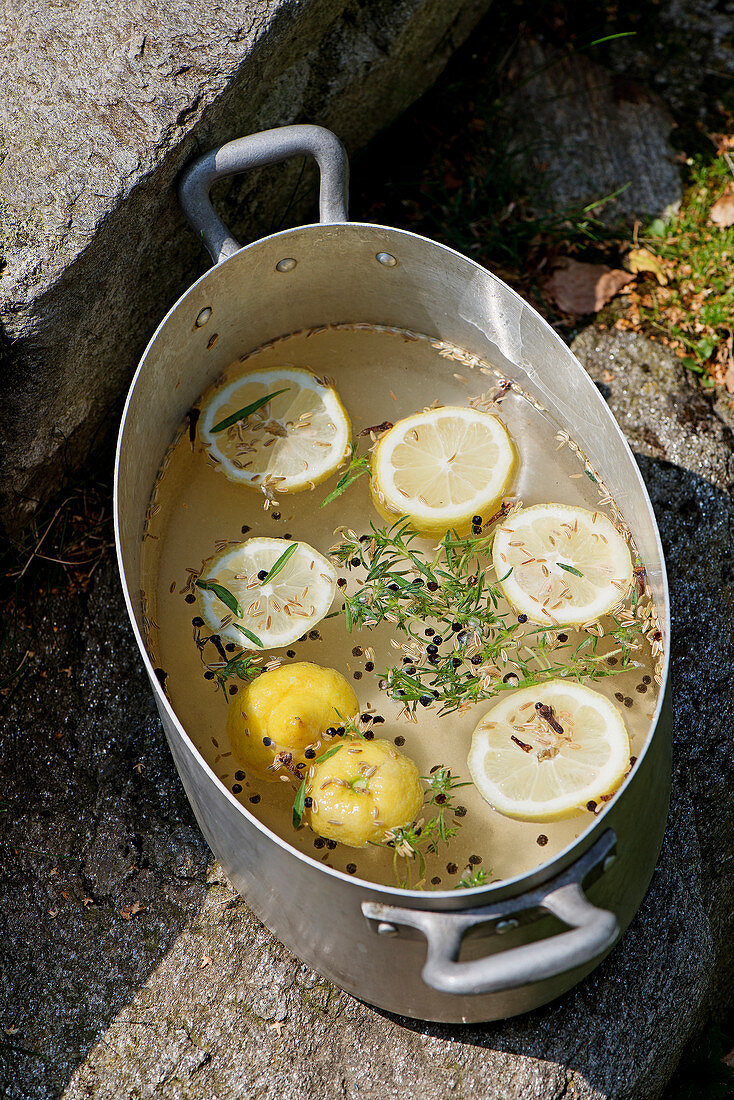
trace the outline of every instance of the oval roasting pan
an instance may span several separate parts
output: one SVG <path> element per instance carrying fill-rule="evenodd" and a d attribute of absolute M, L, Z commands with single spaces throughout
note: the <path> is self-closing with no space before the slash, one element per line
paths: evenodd
<path fill-rule="evenodd" d="M 317 325 L 364 322 L 413 330 L 456 345 L 486 360 L 535 394 L 560 427 L 576 440 L 615 498 L 631 528 L 658 611 L 666 654 L 669 647 L 669 602 L 663 555 L 650 501 L 630 449 L 600 394 L 572 353 L 539 314 L 490 272 L 453 250 L 405 230 L 346 221 L 346 157 L 334 134 L 315 126 L 291 126 L 234 141 L 200 158 L 185 172 L 180 191 L 184 209 L 212 255 L 214 266 L 185 292 L 156 329 L 135 374 L 122 417 L 115 471 L 116 545 L 126 605 L 174 759 L 202 831 L 230 879 L 262 921 L 304 961 L 354 995 L 384 1009 L 420 1019 L 463 1023 L 498 1019 L 529 1010 L 561 994 L 597 965 L 629 924 L 645 893 L 659 852 L 667 814 L 670 779 L 670 708 L 667 657 L 650 735 L 621 789 L 576 841 L 526 875 L 469 890 L 420 892 L 383 886 L 350 877 L 294 849 L 252 815 L 214 774 L 181 724 L 155 674 L 142 634 L 141 551 L 146 510 L 163 455 L 190 406 L 235 358 L 273 338 Z M 278 232 L 241 249 L 208 203 L 208 191 L 215 179 L 296 155 L 314 155 L 321 170 L 321 223 Z M 204 309 L 208 323 L 195 326 Z"/>

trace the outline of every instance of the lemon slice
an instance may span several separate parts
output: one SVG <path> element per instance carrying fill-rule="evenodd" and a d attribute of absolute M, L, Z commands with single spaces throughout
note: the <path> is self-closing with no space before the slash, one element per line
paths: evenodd
<path fill-rule="evenodd" d="M 632 582 L 632 562 L 628 544 L 605 515 L 579 507 L 549 503 L 521 509 L 497 529 L 493 544 L 494 565 L 502 589 L 509 603 L 535 623 L 574 625 L 590 622 L 607 613 L 627 596 Z"/>
<path fill-rule="evenodd" d="M 197 589 L 202 613 L 208 624 L 221 638 L 252 650 L 260 649 L 253 637 L 262 643 L 262 648 L 277 648 L 291 644 L 328 614 L 336 592 L 336 570 L 329 560 L 306 543 L 294 543 L 281 538 L 253 538 L 227 549 L 211 562 L 197 583 L 204 586 Z M 269 581 L 266 576 L 290 548 L 290 555 Z M 241 614 L 237 613 L 222 596 L 221 589 L 234 598 Z"/>
<path fill-rule="evenodd" d="M 624 721 L 618 709 L 603 695 L 574 681 L 555 680 L 544 684 L 512 692 L 485 715 L 474 732 L 468 760 L 470 774 L 482 797 L 500 813 L 513 818 L 537 821 L 553 821 L 569 816 L 590 801 L 597 801 L 617 789 L 629 767 L 630 745 Z"/>
<path fill-rule="evenodd" d="M 279 367 L 248 372 L 210 395 L 203 405 L 199 421 L 200 438 L 220 469 L 229 479 L 257 491 L 264 486 L 274 492 L 296 492 L 315 486 L 333 473 L 349 453 L 351 433 L 350 421 L 336 390 L 308 370 L 294 367 Z M 276 396 L 246 417 L 215 431 L 223 421 L 269 394 Z"/>
<path fill-rule="evenodd" d="M 495 510 L 507 487 L 515 465 L 515 450 L 506 429 L 496 417 L 467 407 L 443 407 L 410 416 L 400 421 L 381 437 L 373 453 L 371 487 L 376 508 L 387 520 L 406 515 L 417 530 L 426 534 L 442 534 L 452 528 L 465 534 L 475 514 L 486 520 Z"/>

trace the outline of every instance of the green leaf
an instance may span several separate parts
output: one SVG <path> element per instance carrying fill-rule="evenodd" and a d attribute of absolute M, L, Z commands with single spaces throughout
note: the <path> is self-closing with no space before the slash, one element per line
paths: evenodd
<path fill-rule="evenodd" d="M 296 551 L 298 547 L 298 542 L 294 542 L 283 552 L 273 565 L 261 583 L 266 584 L 281 572 L 284 567 Z"/>
<path fill-rule="evenodd" d="M 305 809 L 305 804 L 307 777 L 304 777 L 295 797 L 293 808 L 293 828 L 297 829 L 300 827 Z M 343 746 L 343 740 L 340 743 L 332 747 L 313 761 L 313 764 L 319 764 L 335 754 Z"/>
<path fill-rule="evenodd" d="M 334 489 L 322 502 L 320 507 L 323 507 L 330 503 L 339 496 L 355 481 L 364 474 L 370 472 L 370 464 L 369 459 L 365 456 L 355 458 L 355 451 L 356 447 L 353 443 L 349 466 L 339 479 Z"/>
<path fill-rule="evenodd" d="M 558 562 L 556 564 L 561 568 L 579 577 L 584 577 L 583 573 L 574 567 L 564 563 Z"/>
<path fill-rule="evenodd" d="M 306 786 L 307 780 L 305 776 L 298 790 L 294 801 L 292 818 L 293 822 L 293 828 L 297 829 L 300 827 L 305 809 Z"/>
<path fill-rule="evenodd" d="M 244 613 L 239 603 L 234 595 L 225 587 L 215 582 L 197 580 L 194 582 L 200 589 L 212 591 L 229 609 L 235 615 L 239 618 L 244 617 Z"/>
<path fill-rule="evenodd" d="M 263 648 L 264 644 L 255 634 L 238 624 L 233 622 L 231 625 L 232 626 L 241 633 L 249 640 L 257 645 L 258 647 Z"/>
<path fill-rule="evenodd" d="M 218 433 L 240 420 L 245 418 L 262 407 L 275 397 L 284 392 L 288 392 L 289 386 L 264 396 L 260 398 L 227 417 L 211 428 L 211 433 Z"/>

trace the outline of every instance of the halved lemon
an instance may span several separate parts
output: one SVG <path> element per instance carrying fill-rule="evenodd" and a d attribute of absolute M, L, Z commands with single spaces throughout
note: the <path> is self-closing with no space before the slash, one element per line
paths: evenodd
<path fill-rule="evenodd" d="M 202 614 L 209 625 L 221 638 L 252 650 L 279 648 L 290 644 L 316 625 L 328 613 L 336 592 L 336 570 L 329 560 L 306 543 L 262 537 L 250 539 L 226 550 L 211 561 L 207 569 L 198 579 L 197 588 Z M 288 557 L 276 572 L 272 569 L 287 553 Z"/>
<path fill-rule="evenodd" d="M 513 818 L 537 821 L 553 821 L 569 816 L 592 801 L 597 802 L 617 789 L 629 768 L 630 744 L 624 721 L 618 709 L 604 695 L 573 681 L 554 680 L 544 684 L 514 691 L 486 713 L 474 732 L 468 760 L 470 774 L 482 797 L 500 813 Z"/>
<path fill-rule="evenodd" d="M 426 534 L 441 535 L 451 528 L 466 534 L 476 514 L 487 520 L 495 510 L 507 488 L 515 465 L 515 450 L 509 435 L 501 422 L 494 416 L 466 407 L 447 406 L 412 415 L 400 421 L 382 436 L 374 450 L 371 463 L 371 489 L 376 509 L 389 521 L 405 514 L 415 529 Z"/>
<path fill-rule="evenodd" d="M 493 561 L 500 585 L 509 603 L 533 622 L 550 625 L 572 625 L 588 623 L 607 613 L 628 595 L 632 581 L 632 560 L 627 543 L 606 516 L 580 507 L 550 503 L 520 509 L 497 529 L 493 544 Z"/>
<path fill-rule="evenodd" d="M 276 493 L 297 492 L 316 485 L 331 475 L 349 454 L 351 434 L 349 418 L 335 389 L 307 369 L 285 366 L 248 372 L 213 393 L 204 401 L 199 420 L 200 438 L 222 472 L 233 481 L 255 490 L 265 487 Z M 243 418 L 233 420 L 238 412 L 256 403 L 269 394 L 275 396 Z"/>

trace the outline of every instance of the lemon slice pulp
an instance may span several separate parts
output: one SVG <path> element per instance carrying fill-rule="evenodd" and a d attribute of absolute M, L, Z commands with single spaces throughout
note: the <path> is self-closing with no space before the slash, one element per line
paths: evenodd
<path fill-rule="evenodd" d="M 500 813 L 513 818 L 537 821 L 553 821 L 569 816 L 592 800 L 597 801 L 616 790 L 626 774 L 630 759 L 630 744 L 623 718 L 617 708 L 604 695 L 573 681 L 554 680 L 544 684 L 514 691 L 486 713 L 474 732 L 467 764 L 472 778 L 483 798 Z"/>
<path fill-rule="evenodd" d="M 291 644 L 328 614 L 336 592 L 336 570 L 329 560 L 305 542 L 293 543 L 283 539 L 258 537 L 228 548 L 210 563 L 199 579 L 204 584 L 213 583 L 227 590 L 236 601 L 242 614 L 237 614 L 210 588 L 197 588 L 202 614 L 209 626 L 223 639 L 252 650 L 262 648 L 244 634 L 242 628 L 261 641 L 263 649 L 282 647 Z M 264 579 L 288 547 L 297 547 L 272 580 Z"/>
<path fill-rule="evenodd" d="M 279 367 L 248 372 L 212 393 L 203 406 L 199 422 L 200 438 L 222 472 L 230 479 L 254 490 L 268 488 L 273 492 L 297 492 L 316 485 L 331 475 L 349 453 L 351 430 L 349 418 L 335 389 L 305 368 Z M 272 399 L 247 416 L 215 432 L 221 423 L 268 394 L 273 394 Z"/>
<path fill-rule="evenodd" d="M 606 516 L 580 507 L 549 503 L 518 510 L 497 530 L 493 544 L 493 561 L 500 585 L 509 603 L 535 623 L 574 625 L 590 622 L 607 613 L 627 597 L 632 581 L 632 562 L 628 544 Z"/>
<path fill-rule="evenodd" d="M 509 483 L 515 464 L 515 450 L 506 429 L 496 417 L 467 407 L 442 407 L 413 415 L 401 420 L 381 437 L 373 453 L 371 465 L 371 490 L 377 510 L 388 520 L 406 515 L 416 530 L 426 534 L 442 534 L 452 528 L 463 534 L 470 528 L 472 517 L 478 514 L 486 521 L 495 510 Z"/>

